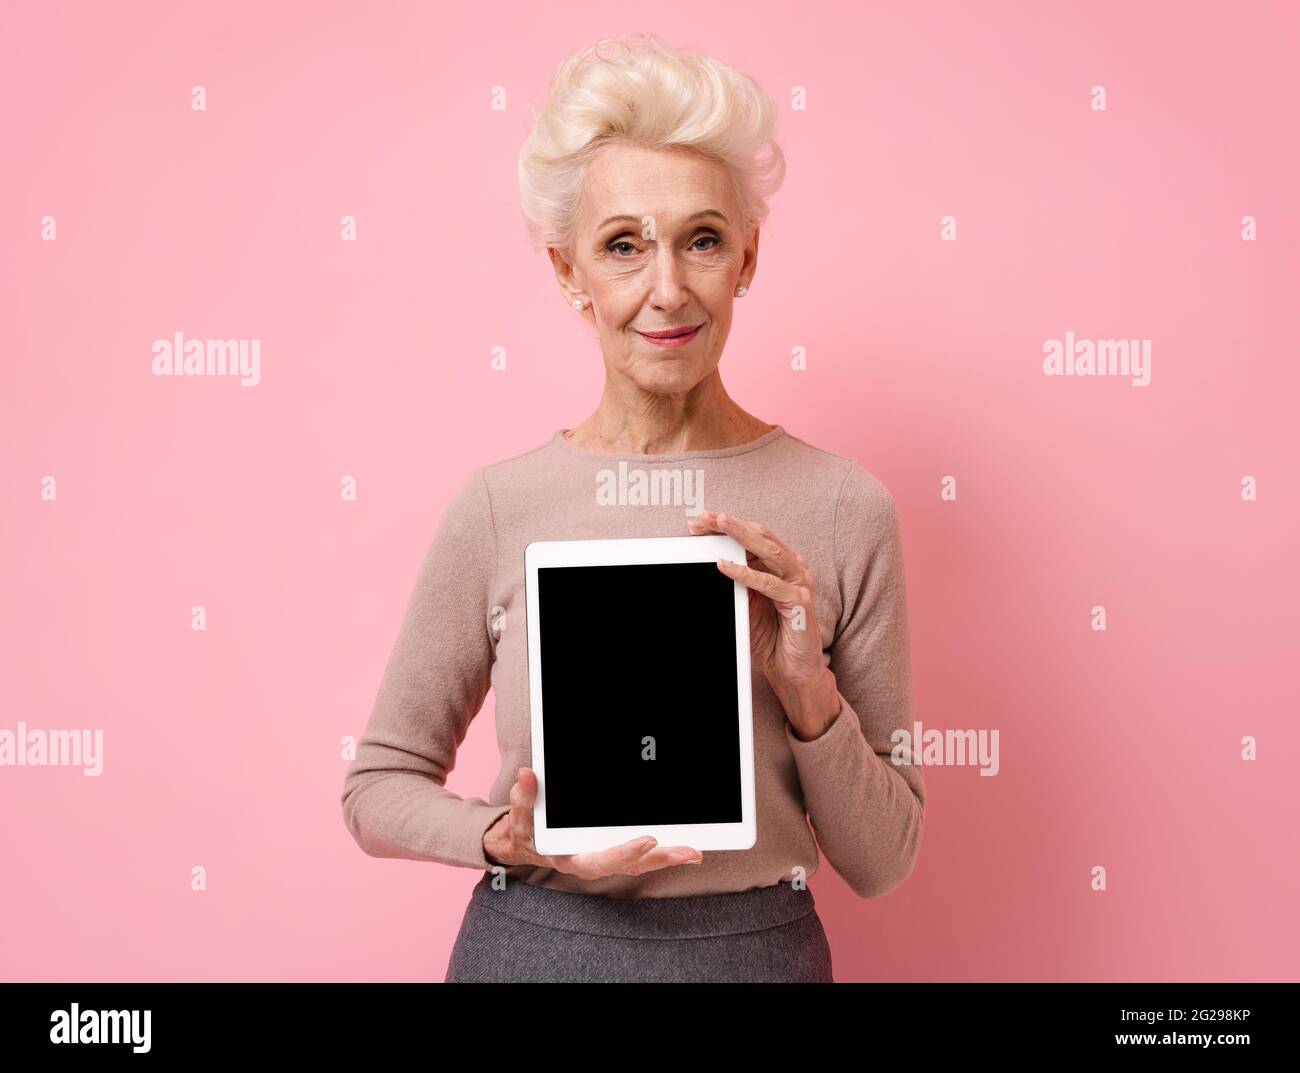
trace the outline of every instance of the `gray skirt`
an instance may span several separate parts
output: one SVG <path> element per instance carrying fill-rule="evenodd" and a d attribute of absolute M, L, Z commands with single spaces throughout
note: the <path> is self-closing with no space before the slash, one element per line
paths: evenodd
<path fill-rule="evenodd" d="M 829 945 L 810 890 L 794 888 L 789 881 L 736 893 L 624 899 L 556 890 L 517 880 L 508 880 L 504 890 L 492 890 L 488 872 L 474 888 L 449 960 L 444 982 L 833 982 Z"/>

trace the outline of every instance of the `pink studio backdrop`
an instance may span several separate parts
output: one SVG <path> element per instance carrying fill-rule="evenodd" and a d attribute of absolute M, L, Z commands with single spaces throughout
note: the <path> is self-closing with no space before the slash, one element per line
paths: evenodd
<path fill-rule="evenodd" d="M 929 766 L 927 828 L 916 872 L 882 900 L 859 900 L 826 865 L 812 881 L 841 980 L 1273 980 L 1297 978 L 1297 465 L 1298 303 L 1297 11 L 1291 4 L 746 4 L 609 4 L 564 6 L 253 4 L 23 5 L 0 44 L 3 99 L 3 571 L 1 728 L 103 729 L 103 775 L 56 767 L 0 767 L 2 975 L 7 980 L 440 980 L 476 871 L 364 856 L 342 824 L 342 739 L 362 733 L 417 570 L 448 497 L 473 467 L 524 451 L 591 413 L 603 383 L 599 351 L 522 235 L 514 167 L 527 116 L 560 59 L 605 34 L 651 29 L 672 45 L 699 45 L 752 74 L 776 97 L 789 167 L 723 359 L 724 382 L 743 407 L 817 445 L 858 459 L 891 488 L 901 508 L 910 596 L 917 719 L 927 728 L 998 730 L 1001 771 Z M 260 383 L 152 375 L 153 340 L 186 337 L 261 339 Z M 1065 337 L 1151 339 L 1151 379 L 1044 376 L 1043 341 Z M 458 794 L 484 797 L 497 763 L 490 696 L 448 782 Z M 808 371 L 790 370 L 792 347 L 806 347 Z M 342 217 L 356 217 L 357 241 L 340 240 Z M 1092 606 L 1106 606 L 1107 631 L 1091 629 Z"/>

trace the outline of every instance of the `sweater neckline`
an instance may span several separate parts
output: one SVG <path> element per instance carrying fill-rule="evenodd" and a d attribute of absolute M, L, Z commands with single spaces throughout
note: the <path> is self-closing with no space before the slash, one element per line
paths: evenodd
<path fill-rule="evenodd" d="M 628 458 L 643 462 L 654 462 L 695 459 L 731 457 L 744 454 L 762 448 L 786 435 L 784 427 L 775 423 L 767 432 L 754 440 L 724 448 L 691 450 L 676 452 L 643 454 L 634 452 L 595 452 L 578 447 L 565 437 L 566 429 L 557 430 L 552 437 L 552 443 L 565 452 L 581 458 L 600 460 Z"/>

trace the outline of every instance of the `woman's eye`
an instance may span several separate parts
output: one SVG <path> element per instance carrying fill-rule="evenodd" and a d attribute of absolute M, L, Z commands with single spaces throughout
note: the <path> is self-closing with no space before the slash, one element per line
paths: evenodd
<path fill-rule="evenodd" d="M 639 251 L 629 240 L 614 240 L 607 245 L 607 250 L 621 257 L 629 257 Z M 716 235 L 701 236 L 692 243 L 692 248 L 699 252 L 706 252 L 720 244 L 720 240 Z M 701 241 L 712 244 L 702 248 L 698 245 Z"/>

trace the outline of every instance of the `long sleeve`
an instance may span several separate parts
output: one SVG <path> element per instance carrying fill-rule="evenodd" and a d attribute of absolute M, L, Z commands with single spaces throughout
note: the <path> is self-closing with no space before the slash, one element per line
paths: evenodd
<path fill-rule="evenodd" d="M 829 652 L 843 708 L 832 726 L 816 740 L 801 742 L 786 725 L 811 825 L 825 856 L 856 893 L 867 898 L 879 897 L 902 883 L 911 872 L 919 851 L 924 823 L 925 788 L 920 765 L 912 763 L 912 751 L 903 744 L 899 766 L 890 760 L 897 744 L 890 735 L 902 728 L 912 735 L 912 692 L 906 590 L 900 525 L 896 503 L 885 485 L 853 461 L 842 485 L 835 520 L 836 573 L 840 584 L 843 611 Z"/>
<path fill-rule="evenodd" d="M 342 797 L 343 820 L 359 846 L 370 856 L 430 861 L 485 870 L 491 867 L 481 847 L 484 832 L 510 805 L 491 805 L 478 798 L 463 799 L 445 788 L 445 779 L 454 766 L 456 753 L 490 688 L 494 651 L 489 606 L 497 559 L 496 537 L 486 479 L 481 469 L 474 472 L 449 503 L 419 571 L 367 725 L 345 779 Z"/>

